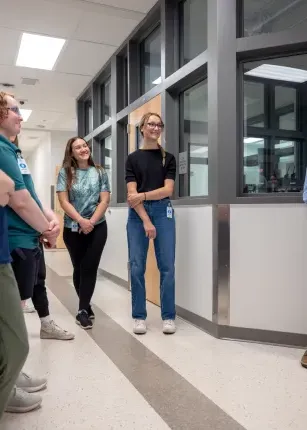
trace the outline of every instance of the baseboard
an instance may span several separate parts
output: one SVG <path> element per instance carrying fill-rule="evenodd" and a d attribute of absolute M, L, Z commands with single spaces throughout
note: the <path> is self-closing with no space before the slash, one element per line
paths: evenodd
<path fill-rule="evenodd" d="M 303 349 L 307 347 L 307 335 L 305 334 L 292 333 L 267 330 L 238 327 L 221 325 L 222 326 L 218 326 L 218 337 L 222 339 L 229 340 L 245 341 L 249 342 L 262 343 L 274 345 L 279 346 L 294 347 L 303 348 Z"/>
<path fill-rule="evenodd" d="M 129 282 L 119 277 L 104 270 L 99 268 L 98 272 L 103 276 L 118 285 L 123 287 L 128 290 L 129 290 Z"/>
<path fill-rule="evenodd" d="M 179 306 L 176 306 L 177 315 L 183 319 L 187 321 L 211 335 L 215 337 L 218 337 L 218 327 L 216 324 L 209 320 L 183 308 Z"/>
<path fill-rule="evenodd" d="M 214 337 L 221 339 L 251 342 L 281 346 L 303 348 L 307 348 L 307 334 L 302 334 L 267 330 L 220 325 L 219 325 L 209 320 L 179 306 L 176 306 L 177 316 L 203 330 Z M 116 284 L 129 290 L 129 282 L 106 271 L 99 268 L 99 273 Z"/>

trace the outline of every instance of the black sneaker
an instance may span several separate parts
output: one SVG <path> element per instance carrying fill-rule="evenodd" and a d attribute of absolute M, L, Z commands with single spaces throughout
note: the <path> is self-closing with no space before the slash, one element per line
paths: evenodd
<path fill-rule="evenodd" d="M 91 306 L 89 306 L 88 313 L 89 318 L 90 320 L 94 320 L 95 319 L 95 315 L 93 311 Z"/>
<path fill-rule="evenodd" d="M 92 329 L 93 325 L 92 321 L 89 318 L 88 312 L 86 310 L 82 310 L 80 311 L 79 311 L 77 316 L 76 317 L 76 323 L 82 327 L 80 328 L 86 329 L 84 330 Z"/>

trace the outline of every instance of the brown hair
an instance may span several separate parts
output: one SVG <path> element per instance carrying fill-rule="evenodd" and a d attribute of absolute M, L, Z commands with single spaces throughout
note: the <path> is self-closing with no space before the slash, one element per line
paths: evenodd
<path fill-rule="evenodd" d="M 163 126 L 164 126 L 164 124 L 162 118 L 159 114 L 150 112 L 149 112 L 145 114 L 144 114 L 139 124 L 139 128 L 142 135 L 143 137 L 143 133 L 141 129 L 147 124 L 150 117 L 153 116 L 157 117 L 160 121 Z M 166 153 L 163 147 L 158 143 L 158 146 L 161 152 L 162 156 L 162 160 L 163 168 L 165 165 Z"/>
<path fill-rule="evenodd" d="M 0 92 L 0 121 L 2 121 L 7 118 L 8 112 L 8 106 L 7 102 L 6 97 L 15 97 L 11 94 L 6 92 Z"/>
<path fill-rule="evenodd" d="M 68 140 L 66 147 L 65 152 L 64 158 L 62 166 L 65 169 L 67 185 L 67 191 L 71 190 L 71 188 L 75 180 L 75 175 L 77 167 L 78 169 L 78 164 L 72 153 L 72 147 L 74 142 L 79 139 L 82 140 L 88 145 L 88 143 L 82 138 L 77 136 Z M 101 166 L 95 164 L 91 154 L 88 161 L 89 165 L 94 167 L 99 171 L 102 169 Z"/>

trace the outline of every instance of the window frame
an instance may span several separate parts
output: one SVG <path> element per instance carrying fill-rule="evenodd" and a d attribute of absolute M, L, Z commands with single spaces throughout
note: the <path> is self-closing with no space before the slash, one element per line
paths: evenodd
<path fill-rule="evenodd" d="M 162 57 L 161 59 L 162 53 L 162 30 L 161 23 L 160 21 L 146 31 L 139 40 L 138 45 L 138 59 L 139 81 L 139 95 L 141 96 L 146 94 L 159 85 L 156 85 L 146 91 L 145 89 L 144 74 L 144 67 L 143 69 L 144 60 L 143 62 L 144 56 L 144 49 L 142 49 L 147 39 L 151 36 L 156 32 L 159 31 L 160 33 L 160 59 L 161 77 L 162 79 Z"/>
<path fill-rule="evenodd" d="M 191 172 L 190 153 L 189 148 L 186 144 L 184 136 L 185 136 L 184 119 L 184 100 L 185 92 L 191 89 L 197 85 L 203 83 L 207 86 L 207 92 L 208 90 L 208 78 L 207 76 L 204 78 L 198 79 L 194 81 L 180 91 L 178 95 L 178 103 L 179 125 L 179 132 L 178 155 L 179 159 L 179 153 L 183 152 L 187 152 L 187 172 L 184 176 L 179 174 L 179 166 L 177 166 L 178 195 L 177 198 L 178 200 L 189 199 L 205 199 L 209 198 L 210 187 L 209 186 L 209 174 L 207 179 L 208 183 L 208 195 L 204 195 L 190 196 L 190 176 Z M 208 162 L 207 164 L 209 169 L 209 140 L 208 143 Z M 184 190 L 184 196 L 181 192 L 182 185 Z M 184 151 L 181 151 L 181 148 L 184 148 Z M 208 99 L 207 104 L 208 106 Z"/>
<path fill-rule="evenodd" d="M 241 107 L 238 112 L 237 118 L 239 149 L 239 162 L 237 172 L 239 176 L 237 179 L 238 188 L 237 193 L 237 197 L 241 199 L 260 198 L 264 199 L 280 197 L 284 199 L 301 196 L 302 191 L 296 192 L 289 191 L 272 193 L 244 193 L 244 137 L 255 137 L 264 138 L 265 142 L 269 142 L 268 147 L 271 151 L 277 140 L 289 140 L 297 142 L 302 142 L 301 155 L 307 152 L 307 126 L 304 126 L 303 109 L 305 108 L 300 103 L 303 91 L 300 84 L 287 81 L 277 80 L 271 80 L 267 83 L 257 78 L 244 75 L 244 63 L 257 62 L 274 59 L 283 58 L 285 55 L 281 53 L 278 55 L 261 57 L 257 56 L 241 61 L 238 58 L 237 65 L 237 71 L 238 81 L 237 90 L 238 102 Z M 244 87 L 245 81 L 256 82 L 261 82 L 264 86 L 264 123 L 268 126 L 260 127 L 245 126 L 244 105 L 245 98 Z M 280 129 L 277 122 L 277 118 L 275 106 L 275 87 L 282 87 L 283 86 L 296 89 L 296 122 L 297 130 L 292 130 Z M 307 91 L 306 88 L 304 98 L 307 103 Z M 299 54 L 307 56 L 307 52 Z M 307 120 L 307 105 L 305 114 Z M 292 56 L 298 55 L 294 52 Z"/>

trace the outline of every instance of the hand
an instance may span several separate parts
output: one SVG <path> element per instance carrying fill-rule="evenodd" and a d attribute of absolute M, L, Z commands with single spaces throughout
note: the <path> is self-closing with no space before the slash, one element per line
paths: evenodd
<path fill-rule="evenodd" d="M 80 225 L 81 231 L 85 234 L 89 234 L 94 229 L 94 225 L 92 224 L 90 220 L 84 218 L 80 218 L 82 219 L 78 220 L 78 224 Z"/>
<path fill-rule="evenodd" d="M 155 239 L 156 237 L 156 229 L 153 224 L 149 221 L 145 221 L 143 224 L 146 236 L 147 237 L 150 239 Z"/>
<path fill-rule="evenodd" d="M 59 224 L 57 220 L 51 220 L 49 224 L 49 229 L 43 233 L 43 237 L 44 237 L 50 242 L 56 242 L 56 240 L 60 233 L 60 228 Z"/>
<path fill-rule="evenodd" d="M 40 241 L 46 249 L 51 249 L 56 248 L 56 242 L 49 242 L 48 239 L 47 239 L 42 236 L 40 237 Z"/>
<path fill-rule="evenodd" d="M 14 182 L 3 172 L 0 169 L 0 206 L 5 206 L 8 204 L 10 196 L 14 191 L 15 185 L 14 187 Z"/>
<path fill-rule="evenodd" d="M 133 194 L 128 194 L 128 200 L 127 198 L 128 203 L 131 208 L 135 208 L 137 206 L 145 200 L 145 194 L 143 193 L 135 193 Z"/>

